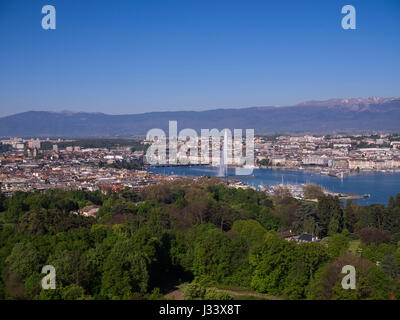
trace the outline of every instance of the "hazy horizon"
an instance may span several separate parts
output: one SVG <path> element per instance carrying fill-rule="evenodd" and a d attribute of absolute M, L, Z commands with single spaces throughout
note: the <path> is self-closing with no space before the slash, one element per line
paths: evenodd
<path fill-rule="evenodd" d="M 290 107 L 294 107 L 302 104 L 314 102 L 325 102 L 333 100 L 354 99 L 363 99 L 365 100 L 373 98 L 384 99 L 400 99 L 400 96 L 386 97 L 380 97 L 373 96 L 369 97 L 348 97 L 332 98 L 324 100 L 314 100 L 312 99 L 304 101 L 300 101 L 292 105 L 266 105 L 254 106 L 222 107 L 211 108 L 195 110 L 184 109 L 178 110 L 171 110 L 147 111 L 135 113 L 115 113 L 109 112 L 89 111 L 85 111 L 69 109 L 61 110 L 54 110 L 44 109 L 40 107 L 34 107 L 25 111 L 3 115 L 0 114 L 0 119 L 5 117 L 27 112 L 46 112 L 62 114 L 77 114 L 82 113 L 95 114 L 118 115 L 134 115 L 150 113 L 163 112 L 193 112 L 212 111 L 222 109 L 237 109 L 260 108 L 265 108 L 274 107 L 279 108 Z"/>

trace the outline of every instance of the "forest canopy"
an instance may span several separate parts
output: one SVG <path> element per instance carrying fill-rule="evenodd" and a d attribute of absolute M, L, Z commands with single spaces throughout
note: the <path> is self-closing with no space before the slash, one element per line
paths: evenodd
<path fill-rule="evenodd" d="M 338 198 L 322 195 L 316 190 L 311 190 L 313 196 L 318 195 L 318 202 L 296 200 L 282 191 L 277 197 L 270 197 L 260 191 L 229 188 L 217 179 L 201 178 L 196 180 L 186 179 L 151 186 L 140 192 L 127 190 L 105 194 L 100 192 L 49 190 L 44 193 L 32 192 L 15 192 L 9 199 L 0 194 L 0 299 L 160 299 L 178 284 L 191 283 L 184 291 L 186 298 L 206 299 L 212 297 L 216 299 L 231 299 L 226 292 L 214 289 L 221 286 L 247 288 L 256 292 L 288 299 L 385 299 L 400 298 L 400 194 L 390 199 L 388 205 L 361 206 L 350 201 L 344 206 Z M 346 263 L 355 266 L 359 285 L 356 290 L 344 290 L 340 285 L 343 274 L 339 271 Z M 57 290 L 41 289 L 42 269 L 44 265 L 53 265 L 57 273 Z M 310 233 L 319 241 L 300 243 L 285 240 L 282 234 L 290 231 L 297 235 Z M 78 213 L 86 206 L 98 206 L 98 217 L 87 217 Z"/>

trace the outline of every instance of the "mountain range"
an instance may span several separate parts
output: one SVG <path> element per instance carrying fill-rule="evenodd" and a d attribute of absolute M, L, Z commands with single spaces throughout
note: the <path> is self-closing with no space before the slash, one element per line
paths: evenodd
<path fill-rule="evenodd" d="M 224 128 L 237 129 L 255 129 L 256 134 L 280 134 L 319 133 L 323 134 L 346 133 L 400 132 L 400 97 L 390 98 L 370 98 L 332 99 L 324 101 L 307 101 L 293 106 L 269 107 L 254 107 L 234 109 L 219 109 L 203 111 L 152 112 L 139 114 L 121 115 L 113 115 L 101 113 L 34 111 L 30 111 L 0 118 L 0 137 L 130 137 L 140 135 L 145 135 L 147 131 L 153 128 L 161 128 L 168 134 L 168 122 L 174 120 L 178 121 L 178 130 L 189 128 L 195 129 L 200 135 L 200 129 Z"/>

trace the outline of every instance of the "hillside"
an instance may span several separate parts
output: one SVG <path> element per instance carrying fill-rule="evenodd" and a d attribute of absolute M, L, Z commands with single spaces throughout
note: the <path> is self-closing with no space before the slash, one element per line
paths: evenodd
<path fill-rule="evenodd" d="M 198 131 L 202 128 L 207 129 L 218 128 L 255 129 L 257 134 L 268 133 L 358 133 L 375 131 L 396 132 L 400 131 L 400 98 L 374 98 L 335 99 L 324 101 L 312 101 L 304 102 L 294 106 L 280 107 L 256 107 L 236 109 L 220 109 L 197 112 L 193 111 L 173 112 L 156 112 L 140 114 L 122 115 L 109 115 L 101 113 L 83 113 L 61 112 L 31 111 L 0 118 L 0 136 L 5 137 L 11 136 L 66 137 L 126 137 L 136 135 L 143 135 L 152 128 L 168 129 L 168 120 L 178 120 L 178 129 L 192 128 Z"/>

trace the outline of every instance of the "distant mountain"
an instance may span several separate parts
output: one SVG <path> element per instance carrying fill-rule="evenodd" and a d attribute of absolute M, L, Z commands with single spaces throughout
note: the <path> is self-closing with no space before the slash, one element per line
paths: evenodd
<path fill-rule="evenodd" d="M 175 112 L 157 112 L 127 115 L 109 115 L 101 113 L 87 113 L 31 111 L 0 118 L 0 136 L 5 137 L 15 136 L 20 137 L 127 137 L 135 135 L 145 135 L 148 130 L 154 128 L 162 128 L 168 135 L 168 120 L 178 120 L 178 130 L 186 128 L 194 128 L 200 135 L 200 129 L 225 128 L 236 129 L 255 129 L 257 134 L 268 133 L 358 133 L 375 131 L 394 132 L 400 132 L 400 98 L 373 98 L 332 99 L 325 101 L 312 101 L 304 102 L 294 106 L 278 107 L 256 107 L 236 109 L 220 109 L 197 112 L 193 111 Z"/>

